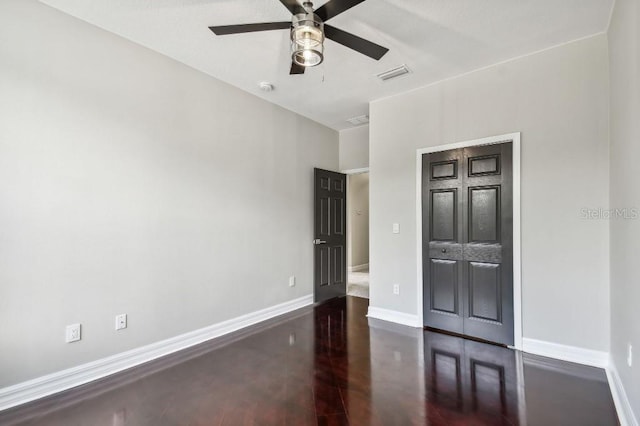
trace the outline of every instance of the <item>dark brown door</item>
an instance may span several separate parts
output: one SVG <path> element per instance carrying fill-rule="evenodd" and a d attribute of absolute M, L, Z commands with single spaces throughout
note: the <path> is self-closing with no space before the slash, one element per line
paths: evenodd
<path fill-rule="evenodd" d="M 424 316 L 424 325 L 512 346 L 514 341 L 513 330 L 512 200 L 512 142 L 446 151 L 423 155 L 422 189 Z"/>
<path fill-rule="evenodd" d="M 320 302 L 329 299 L 346 295 L 346 175 L 315 168 L 314 173 L 315 196 L 314 209 L 314 302 Z"/>

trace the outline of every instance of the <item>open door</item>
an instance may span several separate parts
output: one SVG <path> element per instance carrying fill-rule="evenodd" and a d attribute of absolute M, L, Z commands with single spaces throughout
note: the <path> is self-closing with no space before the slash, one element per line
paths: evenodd
<path fill-rule="evenodd" d="M 314 301 L 318 302 L 346 295 L 346 254 L 346 175 L 316 168 L 314 172 L 314 276 Z"/>

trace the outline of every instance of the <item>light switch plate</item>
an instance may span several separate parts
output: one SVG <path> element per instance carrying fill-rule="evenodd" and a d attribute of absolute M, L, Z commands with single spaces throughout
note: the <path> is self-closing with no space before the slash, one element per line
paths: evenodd
<path fill-rule="evenodd" d="M 392 230 L 394 234 L 399 234 L 400 232 L 400 228 L 399 223 L 394 223 L 392 227 Z"/>

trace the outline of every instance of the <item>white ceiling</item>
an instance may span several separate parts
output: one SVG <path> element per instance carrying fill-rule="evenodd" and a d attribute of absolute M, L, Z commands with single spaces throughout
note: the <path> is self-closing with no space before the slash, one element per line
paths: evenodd
<path fill-rule="evenodd" d="M 353 127 L 346 120 L 352 117 L 367 114 L 369 101 L 395 94 L 476 69 L 606 30 L 613 0 L 368 0 L 328 21 L 332 25 L 391 49 L 379 62 L 329 40 L 325 42 L 325 61 L 320 66 L 308 69 L 304 75 L 289 76 L 290 61 L 288 31 L 284 30 L 217 36 L 209 30 L 208 26 L 290 20 L 290 12 L 277 0 L 40 0 L 46 4 L 168 56 L 246 91 L 338 130 Z M 411 70 L 411 74 L 383 83 L 374 75 L 405 63 Z M 275 86 L 274 92 L 264 93 L 257 87 L 260 81 L 268 81 Z M 324 0 L 315 3 L 314 8 L 324 4 Z"/>

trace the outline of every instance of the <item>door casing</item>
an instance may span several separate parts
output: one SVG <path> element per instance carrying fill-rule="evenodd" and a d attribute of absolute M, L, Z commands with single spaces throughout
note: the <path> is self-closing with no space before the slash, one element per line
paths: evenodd
<path fill-rule="evenodd" d="M 432 153 L 462 148 L 511 142 L 513 143 L 512 161 L 513 173 L 513 284 L 514 330 L 514 345 L 516 349 L 522 350 L 522 293 L 521 270 L 521 215 L 520 211 L 521 165 L 521 136 L 520 132 L 507 134 L 460 142 L 418 149 L 416 153 L 416 219 L 417 253 L 417 311 L 420 323 L 424 324 L 423 311 L 423 274 L 422 261 L 423 257 L 422 224 L 422 155 Z"/>

